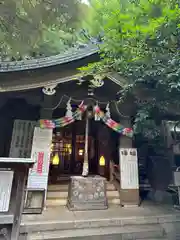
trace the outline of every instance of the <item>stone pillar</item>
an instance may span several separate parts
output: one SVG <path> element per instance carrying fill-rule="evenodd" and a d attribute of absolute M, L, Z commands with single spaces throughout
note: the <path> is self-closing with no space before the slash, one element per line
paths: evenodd
<path fill-rule="evenodd" d="M 139 189 L 122 189 L 121 180 L 121 164 L 119 164 L 120 170 L 120 199 L 121 205 L 126 206 L 139 205 Z M 119 151 L 122 148 L 132 148 L 133 146 L 133 142 L 132 138 L 130 138 L 122 135 L 120 136 Z M 123 126 L 128 127 L 132 127 L 130 119 L 121 119 L 120 122 Z M 120 154 L 119 152 L 119 156 L 120 158 Z M 121 159 L 118 160 L 121 161 Z M 137 173 L 138 175 L 138 170 Z M 137 177 L 138 179 L 138 176 Z"/>

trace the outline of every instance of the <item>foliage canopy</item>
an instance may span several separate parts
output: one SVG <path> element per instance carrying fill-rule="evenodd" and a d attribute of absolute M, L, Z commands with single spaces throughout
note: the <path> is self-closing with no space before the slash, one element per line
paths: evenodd
<path fill-rule="evenodd" d="M 78 0 L 4 0 L 0 0 L 0 41 L 1 45 L 0 47 L 1 59 L 11 59 L 17 60 L 24 58 L 35 57 L 43 55 L 47 56 L 59 53 L 76 42 L 77 38 L 76 33 L 79 30 L 80 22 L 85 6 Z"/>
<path fill-rule="evenodd" d="M 88 73 L 102 75 L 112 72 L 118 72 L 121 77 L 119 81 L 123 80 L 121 83 L 121 97 L 120 101 L 123 101 L 132 95 L 137 108 L 134 128 L 136 132 L 140 132 L 150 138 L 159 135 L 161 121 L 166 115 L 171 114 L 179 113 L 180 99 L 180 8 L 177 0 L 133 0 L 125 1 L 121 0 L 105 1 L 91 0 L 91 11 L 94 15 L 94 18 L 100 23 L 95 25 L 99 27 L 99 31 L 103 31 L 102 43 L 100 47 L 101 62 L 91 64 L 81 69 L 84 74 Z M 98 30 L 93 31 L 93 25 L 90 21 L 86 21 L 86 25 L 93 34 L 97 34 Z"/>

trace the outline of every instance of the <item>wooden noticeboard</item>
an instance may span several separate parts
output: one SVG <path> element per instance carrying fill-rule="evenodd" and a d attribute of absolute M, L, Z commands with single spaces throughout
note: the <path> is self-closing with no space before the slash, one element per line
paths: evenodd
<path fill-rule="evenodd" d="M 33 138 L 34 128 L 36 126 L 36 122 L 35 121 L 31 121 L 23 120 L 16 119 L 14 122 L 10 149 L 9 156 L 9 157 L 16 158 L 28 158 L 31 156 L 32 142 Z"/>
<path fill-rule="evenodd" d="M 121 204 L 124 205 L 139 205 L 139 182 L 138 165 L 137 150 L 134 148 L 120 148 L 120 153 L 119 151 L 120 157 L 120 192 Z"/>

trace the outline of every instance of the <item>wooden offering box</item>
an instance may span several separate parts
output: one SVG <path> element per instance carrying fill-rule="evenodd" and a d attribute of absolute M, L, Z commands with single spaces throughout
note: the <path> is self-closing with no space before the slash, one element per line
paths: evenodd
<path fill-rule="evenodd" d="M 19 232 L 21 217 L 22 211 L 23 213 L 24 197 L 26 180 L 28 175 L 29 169 L 35 163 L 31 159 L 27 158 L 0 158 L 0 239 L 9 240 L 18 240 L 19 236 Z"/>

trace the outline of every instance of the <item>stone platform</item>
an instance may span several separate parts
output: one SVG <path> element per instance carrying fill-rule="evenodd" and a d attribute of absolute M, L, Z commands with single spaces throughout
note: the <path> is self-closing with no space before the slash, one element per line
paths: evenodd
<path fill-rule="evenodd" d="M 72 176 L 71 179 L 69 186 L 68 195 L 67 205 L 68 209 L 73 211 L 82 210 L 100 210 L 107 209 L 108 207 L 106 193 L 106 179 L 100 176 L 91 176 L 87 177 L 77 176 Z"/>
<path fill-rule="evenodd" d="M 175 210 L 169 206 L 164 206 L 154 205 L 150 203 L 144 203 L 139 207 L 128 208 L 114 207 L 110 207 L 106 210 L 86 211 L 88 212 L 80 211 L 70 211 L 65 207 L 59 207 L 51 209 L 50 208 L 44 211 L 42 215 L 24 215 L 21 224 L 21 236 L 19 240 L 26 240 L 59 239 L 97 240 L 102 239 L 134 240 L 145 239 L 150 240 L 162 239 L 166 240 L 167 239 L 171 240 L 180 239 L 180 212 Z"/>

